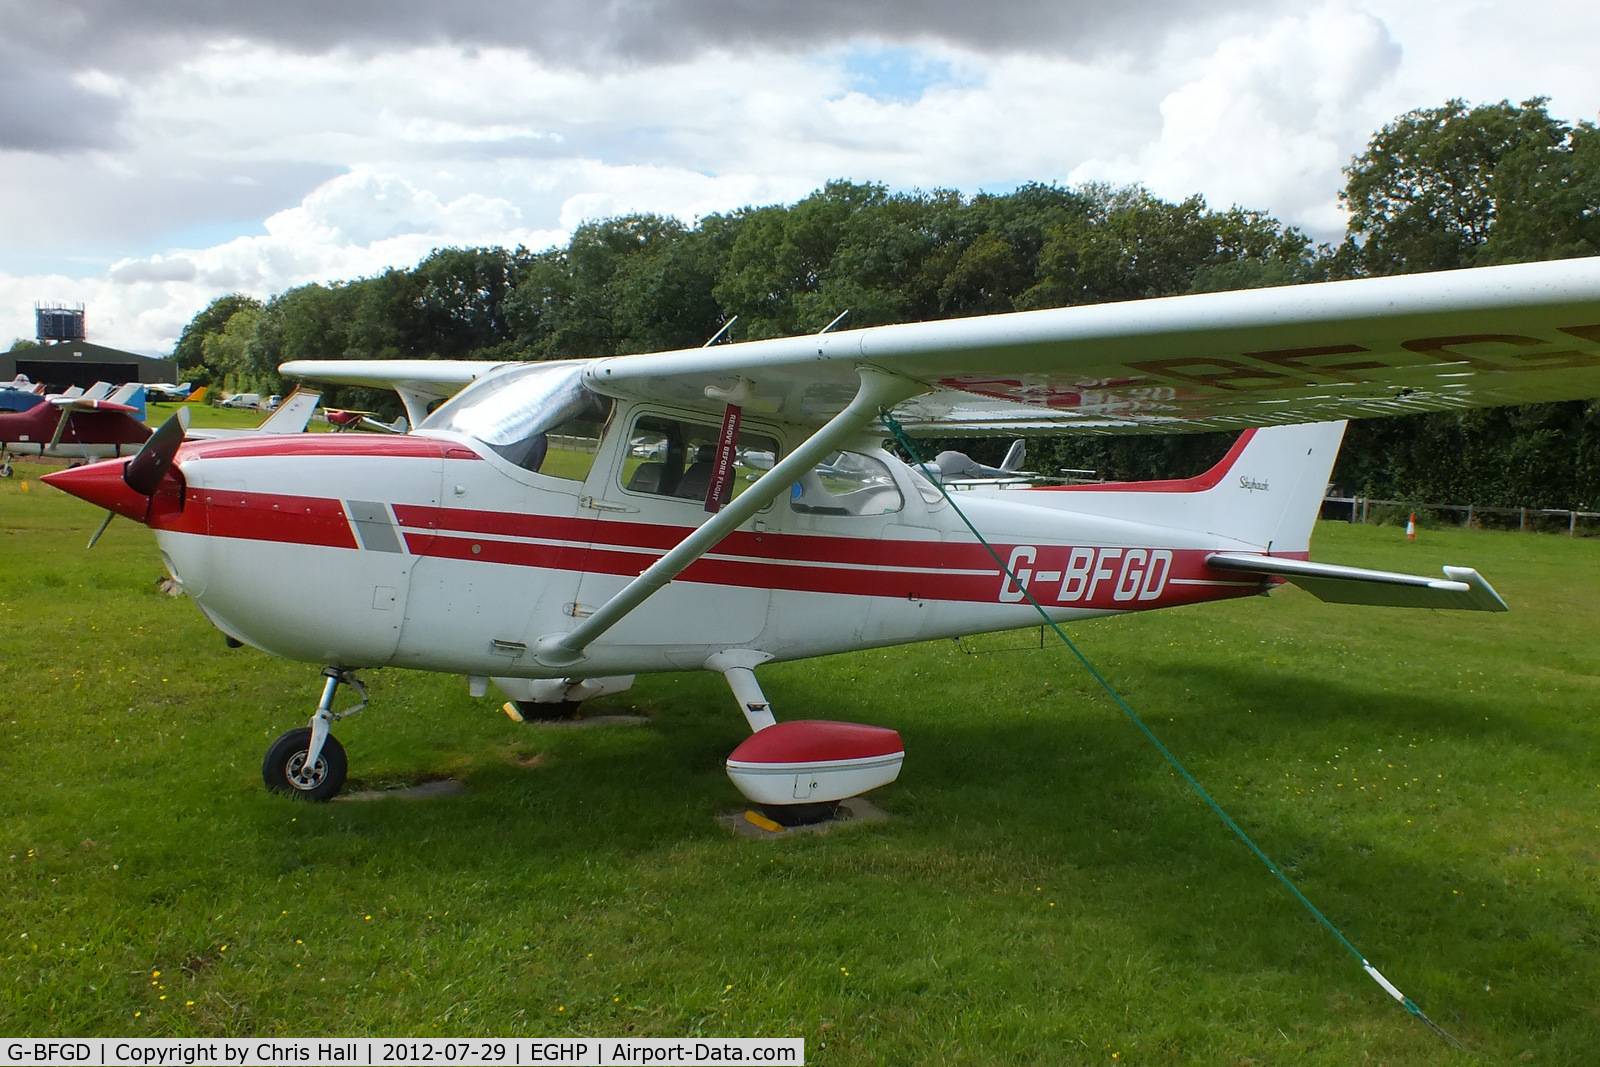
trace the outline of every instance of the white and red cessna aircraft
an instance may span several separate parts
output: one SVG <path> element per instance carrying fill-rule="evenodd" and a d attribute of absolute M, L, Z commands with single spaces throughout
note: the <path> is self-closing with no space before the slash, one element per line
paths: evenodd
<path fill-rule="evenodd" d="M 894 731 L 841 723 L 777 722 L 752 672 L 769 662 L 1034 624 L 1033 598 L 1058 621 L 1252 595 L 1288 579 L 1328 601 L 1504 611 L 1505 604 L 1474 570 L 1449 567 L 1441 579 L 1310 563 L 1309 538 L 1347 418 L 1600 396 L 1600 258 L 1070 308 L 857 330 L 646 355 L 526 364 L 419 361 L 289 363 L 286 375 L 399 390 L 415 430 L 406 436 L 305 435 L 186 443 L 175 419 L 135 457 L 48 475 L 50 484 L 152 527 L 170 573 L 229 640 L 325 667 L 322 700 L 310 724 L 278 739 L 263 765 L 270 788 L 322 800 L 339 790 L 347 765 L 330 732 L 335 690 L 360 668 L 395 665 L 467 675 L 475 695 L 491 680 L 519 701 L 572 701 L 625 687 L 638 672 L 709 669 L 724 674 L 754 733 L 729 759 L 729 772 L 748 797 L 779 814 L 834 802 L 895 778 L 904 754 Z M 916 435 L 1244 430 L 1231 452 L 1206 475 L 1184 481 L 966 491 L 960 507 L 1008 564 L 1002 569 L 932 483 L 885 448 L 884 412 Z"/>

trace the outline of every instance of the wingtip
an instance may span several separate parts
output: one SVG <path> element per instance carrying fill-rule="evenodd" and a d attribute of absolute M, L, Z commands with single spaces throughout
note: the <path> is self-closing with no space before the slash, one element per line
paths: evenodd
<path fill-rule="evenodd" d="M 1474 568 L 1447 566 L 1442 568 L 1448 579 L 1468 585 L 1474 605 L 1480 610 L 1496 612 L 1504 612 L 1509 610 L 1508 606 L 1493 587 Z"/>

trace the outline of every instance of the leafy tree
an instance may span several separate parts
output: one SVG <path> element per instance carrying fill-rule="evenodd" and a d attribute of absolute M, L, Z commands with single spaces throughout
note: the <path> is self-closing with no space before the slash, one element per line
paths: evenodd
<path fill-rule="evenodd" d="M 413 299 L 419 339 L 429 355 L 454 359 L 495 345 L 507 338 L 506 300 L 515 287 L 521 258 L 526 252 L 512 253 L 501 247 L 482 249 L 437 249 L 410 273 L 415 287 Z"/>
<path fill-rule="evenodd" d="M 220 330 L 206 335 L 202 347 L 202 354 L 206 366 L 219 376 L 222 388 L 239 391 L 261 390 L 274 391 L 278 384 L 275 366 L 261 364 L 259 351 L 253 344 L 259 324 L 264 315 L 262 307 L 245 305 L 231 315 Z"/>
<path fill-rule="evenodd" d="M 835 255 L 854 216 L 889 199 L 885 187 L 836 181 L 790 207 L 768 207 L 745 212 L 724 272 L 712 294 L 730 313 L 740 316 L 739 335 L 746 338 L 778 337 L 813 331 L 827 325 L 844 307 L 818 313 L 816 295 L 822 290 Z M 847 292 L 838 292 L 834 299 L 843 299 Z M 856 287 L 842 284 L 839 288 L 847 291 Z"/>
<path fill-rule="evenodd" d="M 233 293 L 215 299 L 186 325 L 181 334 L 173 353 L 180 380 L 192 380 L 198 385 L 221 381 L 221 373 L 206 362 L 204 348 L 207 337 L 222 331 L 229 319 L 240 310 L 250 307 L 259 310 L 262 306 L 259 301 L 245 294 Z"/>
<path fill-rule="evenodd" d="M 340 345 L 339 358 L 382 359 L 423 358 L 431 354 L 426 333 L 421 324 L 420 306 L 423 283 L 416 271 L 391 269 L 378 276 L 349 283 L 340 296 L 323 305 L 321 313 L 328 316 L 329 328 L 335 334 Z M 274 309 L 281 315 L 311 314 L 311 304 L 330 300 L 320 294 L 306 294 L 304 307 L 295 308 L 285 306 Z"/>
<path fill-rule="evenodd" d="M 1409 112 L 1384 127 L 1346 170 L 1348 182 L 1342 197 L 1351 212 L 1350 235 L 1337 255 L 1336 275 L 1380 275 L 1595 254 L 1600 248 L 1600 133 L 1588 122 L 1570 126 L 1549 116 L 1542 97 L 1514 105 L 1507 101 L 1469 108 L 1460 100 Z M 1354 492 L 1386 498 L 1507 506 L 1587 507 L 1600 500 L 1600 437 L 1594 403 L 1567 403 L 1352 422 L 1335 474 L 1336 482 Z"/>
<path fill-rule="evenodd" d="M 704 344 L 728 319 L 712 292 L 739 228 L 739 219 L 712 215 L 693 230 L 685 230 L 622 263 L 608 285 L 612 303 L 611 321 L 616 351 L 625 353 L 681 349 Z"/>
<path fill-rule="evenodd" d="M 1118 190 L 1103 185 L 1084 188 L 1089 208 L 1054 227 L 1039 257 L 1040 282 L 1021 297 L 1021 307 L 1044 307 L 1141 299 L 1223 289 L 1300 282 L 1325 274 L 1321 252 L 1312 252 L 1308 238 L 1263 213 L 1234 208 L 1222 213 L 1210 212 L 1198 194 L 1176 204 L 1164 201 L 1137 187 Z"/>
<path fill-rule="evenodd" d="M 930 265 L 930 273 L 939 279 L 938 313 L 949 316 L 996 313 L 1023 308 L 1022 298 L 1040 279 L 1040 256 L 1052 235 L 1070 220 L 1081 219 L 1093 210 L 1093 193 L 1036 183 L 1024 185 L 1004 196 L 980 194 L 969 203 L 952 205 L 936 220 L 940 245 Z"/>
<path fill-rule="evenodd" d="M 1600 249 L 1600 171 L 1600 135 L 1591 124 L 1568 125 L 1548 115 L 1545 98 L 1535 97 L 1515 106 L 1508 101 L 1469 108 L 1458 98 L 1439 107 L 1412 110 L 1384 127 L 1346 170 L 1347 184 L 1341 196 L 1351 214 L 1343 265 L 1349 273 L 1380 275 L 1592 254 Z"/>

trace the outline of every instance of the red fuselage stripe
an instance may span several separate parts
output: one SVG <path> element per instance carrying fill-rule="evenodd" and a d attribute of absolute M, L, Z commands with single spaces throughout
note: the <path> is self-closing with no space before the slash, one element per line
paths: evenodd
<path fill-rule="evenodd" d="M 682 573 L 679 580 L 717 585 L 908 599 L 986 603 L 1026 601 L 981 544 L 883 540 L 822 535 L 737 532 Z M 692 528 L 584 518 L 565 518 L 410 505 L 393 505 L 408 552 L 415 556 L 633 577 L 688 535 Z M 1124 610 L 1190 603 L 1251 594 L 1262 586 L 1258 580 L 1205 567 L 1206 549 L 1131 549 L 1092 546 L 1004 544 L 994 546 L 1044 606 Z M 149 520 L 153 528 L 191 534 L 347 549 L 359 548 L 341 501 L 323 498 L 238 491 L 189 489 L 182 508 L 157 508 Z"/>
<path fill-rule="evenodd" d="M 340 501 L 323 498 L 212 489 L 200 490 L 187 489 L 182 509 L 153 510 L 149 523 L 155 529 L 201 535 L 351 549 L 358 548 L 351 526 Z"/>
<path fill-rule="evenodd" d="M 472 450 L 440 440 L 420 437 L 343 434 L 265 434 L 258 437 L 186 442 L 176 458 L 180 463 L 202 459 L 332 457 L 369 457 L 481 460 Z"/>

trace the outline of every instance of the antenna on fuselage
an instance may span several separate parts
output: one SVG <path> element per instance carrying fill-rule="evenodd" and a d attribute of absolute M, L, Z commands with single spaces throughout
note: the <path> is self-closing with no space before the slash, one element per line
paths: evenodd
<path fill-rule="evenodd" d="M 850 309 L 847 308 L 838 315 L 829 324 L 819 331 L 819 335 L 829 332 L 850 314 Z"/>
<path fill-rule="evenodd" d="M 735 314 L 721 326 L 718 330 L 702 347 L 710 347 L 716 343 L 731 327 L 738 320 L 739 316 Z"/>

